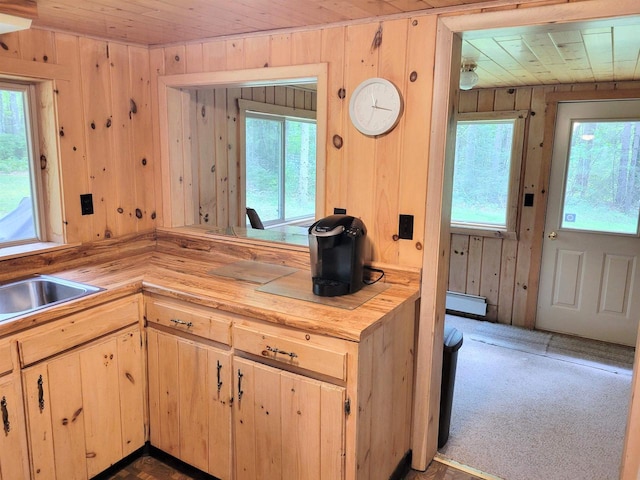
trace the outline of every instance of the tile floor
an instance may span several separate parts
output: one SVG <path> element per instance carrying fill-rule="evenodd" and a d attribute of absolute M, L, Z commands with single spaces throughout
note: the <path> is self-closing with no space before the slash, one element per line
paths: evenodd
<path fill-rule="evenodd" d="M 198 472 L 190 471 L 188 474 L 178 470 L 174 467 L 155 457 L 144 455 L 114 474 L 104 477 L 105 480 L 208 480 L 214 478 Z M 411 471 L 405 478 L 405 480 L 482 480 L 480 478 L 435 461 L 429 467 L 426 472 Z"/>

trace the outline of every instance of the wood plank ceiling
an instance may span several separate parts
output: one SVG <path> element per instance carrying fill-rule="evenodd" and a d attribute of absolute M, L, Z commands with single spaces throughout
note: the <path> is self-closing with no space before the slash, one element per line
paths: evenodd
<path fill-rule="evenodd" d="M 155 45 L 196 40 L 229 35 L 326 24 L 435 8 L 487 2 L 486 0 L 252 0 L 37 0 L 38 17 L 33 20 L 33 25 L 147 45 Z M 31 2 L 34 0 L 15 0 L 11 3 Z"/>
<path fill-rule="evenodd" d="M 463 35 L 462 57 L 464 61 L 477 63 L 476 72 L 480 79 L 476 88 L 534 85 L 547 85 L 640 80 L 640 17 L 591 22 L 583 24 L 557 25 L 524 29 L 511 29 L 499 31 L 468 32 Z"/>
<path fill-rule="evenodd" d="M 0 12 L 33 18 L 33 26 L 102 38 L 152 46 L 193 41 L 237 34 L 248 34 L 279 29 L 309 27 L 433 9 L 439 12 L 459 8 L 466 9 L 497 5 L 501 1 L 477 0 L 1 0 Z M 466 32 L 463 37 L 463 58 L 476 63 L 480 80 L 476 88 L 487 88 L 512 86 L 640 80 L 640 17 L 575 25 L 554 25 L 529 29 L 515 29 L 498 31 Z M 522 3 L 536 4 L 536 0 L 518 0 Z M 505 5 L 517 0 L 502 0 Z"/>

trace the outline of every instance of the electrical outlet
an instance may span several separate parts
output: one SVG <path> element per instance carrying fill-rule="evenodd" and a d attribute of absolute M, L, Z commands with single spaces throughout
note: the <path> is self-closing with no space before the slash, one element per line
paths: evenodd
<path fill-rule="evenodd" d="M 414 215 L 407 215 L 399 214 L 398 237 L 401 239 L 408 239 L 412 241 L 413 237 Z"/>
<path fill-rule="evenodd" d="M 346 214 L 347 210 L 343 208 L 334 208 L 334 214 Z"/>
<path fill-rule="evenodd" d="M 92 194 L 81 194 L 80 196 L 81 210 L 81 214 L 84 215 L 91 215 L 94 213 L 93 204 Z"/>

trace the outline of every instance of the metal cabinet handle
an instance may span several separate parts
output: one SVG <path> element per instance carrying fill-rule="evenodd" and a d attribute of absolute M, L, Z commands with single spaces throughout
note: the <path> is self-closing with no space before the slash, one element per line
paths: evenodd
<path fill-rule="evenodd" d="M 189 322 L 178 319 L 170 319 L 170 321 L 178 325 L 184 325 L 188 327 L 189 328 L 193 326 L 193 324 L 190 320 Z"/>
<path fill-rule="evenodd" d="M 549 239 L 554 240 L 556 239 L 558 235 L 557 234 L 555 231 L 553 231 L 549 233 L 548 236 Z"/>
<path fill-rule="evenodd" d="M 292 352 L 288 352 L 266 345 L 266 350 L 275 354 L 275 355 L 280 354 L 287 356 L 289 356 L 291 359 L 299 357 L 296 353 Z"/>
<path fill-rule="evenodd" d="M 4 395 L 0 401 L 0 408 L 2 412 L 2 418 L 5 435 L 8 435 L 10 428 L 9 415 L 8 413 L 6 397 Z"/>
<path fill-rule="evenodd" d="M 240 401 L 242 398 L 244 391 L 243 393 L 242 386 L 242 382 L 243 374 L 242 374 L 240 369 L 238 369 L 238 400 Z"/>
<path fill-rule="evenodd" d="M 221 380 L 221 371 L 222 365 L 218 359 L 217 364 L 217 389 L 218 393 L 220 393 L 222 385 L 223 384 Z"/>
<path fill-rule="evenodd" d="M 43 380 L 42 375 L 40 375 L 37 381 L 38 393 L 38 403 L 40 412 L 44 411 L 45 403 L 44 397 Z"/>

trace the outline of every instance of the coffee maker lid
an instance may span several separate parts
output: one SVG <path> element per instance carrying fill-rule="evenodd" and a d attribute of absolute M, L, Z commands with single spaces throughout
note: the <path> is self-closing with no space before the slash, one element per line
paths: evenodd
<path fill-rule="evenodd" d="M 334 236 L 342 234 L 345 230 L 351 226 L 354 220 L 354 217 L 346 215 L 332 215 L 321 219 L 314 223 L 309 229 L 309 234 L 319 237 L 325 237 Z"/>

